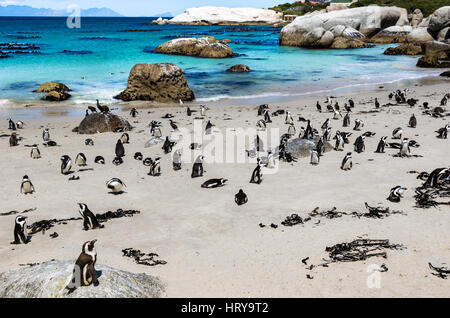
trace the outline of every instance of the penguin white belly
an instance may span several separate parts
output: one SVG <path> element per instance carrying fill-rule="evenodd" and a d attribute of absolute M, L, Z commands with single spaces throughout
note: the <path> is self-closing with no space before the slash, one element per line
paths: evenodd
<path fill-rule="evenodd" d="M 22 189 L 23 193 L 28 194 L 26 193 L 31 193 L 32 191 L 32 186 L 30 182 L 24 182 L 22 186 Z"/>

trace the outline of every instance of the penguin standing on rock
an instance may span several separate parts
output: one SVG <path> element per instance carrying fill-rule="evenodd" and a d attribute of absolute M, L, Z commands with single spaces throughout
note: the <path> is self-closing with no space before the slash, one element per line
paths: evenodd
<path fill-rule="evenodd" d="M 240 206 L 247 203 L 248 202 L 248 198 L 247 196 L 241 188 L 238 193 L 235 196 L 235 200 L 236 204 Z"/>
<path fill-rule="evenodd" d="M 90 229 L 104 228 L 104 226 L 99 223 L 96 217 L 92 211 L 90 211 L 87 205 L 82 203 L 78 203 L 79 208 L 79 212 L 83 218 L 83 227 L 85 231 L 86 231 Z"/>
<path fill-rule="evenodd" d="M 125 156 L 125 150 L 122 142 L 121 139 L 118 139 L 116 144 L 115 151 L 116 157 L 118 157 L 120 158 Z"/>
<path fill-rule="evenodd" d="M 27 226 L 26 221 L 27 217 L 25 216 L 20 216 L 20 215 L 15 218 L 14 236 L 14 240 L 12 244 L 27 244 L 29 241 L 27 235 Z"/>
<path fill-rule="evenodd" d="M 26 175 L 25 175 L 22 180 L 21 186 L 21 190 L 20 192 L 26 195 L 27 194 L 31 194 L 35 192 L 35 189 L 28 176 Z"/>
<path fill-rule="evenodd" d="M 63 175 L 67 175 L 70 171 L 72 163 L 72 161 L 70 157 L 66 155 L 65 155 L 60 158 L 61 162 L 61 172 Z"/>
<path fill-rule="evenodd" d="M 90 286 L 92 283 L 95 287 L 99 285 L 97 272 L 95 266 L 97 259 L 97 253 L 95 249 L 95 244 L 97 240 L 93 240 L 84 243 L 82 247 L 82 251 L 80 255 L 75 263 L 75 267 L 73 271 L 73 275 L 71 281 L 66 287 L 68 294 L 70 294 L 75 291 L 77 287 L 84 286 Z"/>
<path fill-rule="evenodd" d="M 204 172 L 203 166 L 204 156 L 199 156 L 196 160 L 194 164 L 192 169 L 191 178 L 202 177 Z"/>

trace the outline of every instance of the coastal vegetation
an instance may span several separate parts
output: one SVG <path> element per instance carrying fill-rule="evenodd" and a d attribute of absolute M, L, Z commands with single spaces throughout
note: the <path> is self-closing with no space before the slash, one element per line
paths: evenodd
<path fill-rule="evenodd" d="M 360 0 L 354 3 L 349 7 L 360 7 L 369 5 L 374 4 L 381 6 L 394 6 L 406 8 L 410 14 L 416 9 L 420 9 L 425 17 L 430 15 L 436 10 L 441 7 L 446 6 L 450 6 L 450 0 Z"/>
<path fill-rule="evenodd" d="M 304 2 L 298 1 L 291 3 L 287 3 L 281 4 L 269 9 L 276 11 L 281 12 L 285 15 L 303 15 L 309 12 L 324 9 L 328 6 L 328 3 L 321 4 L 319 3 L 312 3 L 308 0 Z"/>

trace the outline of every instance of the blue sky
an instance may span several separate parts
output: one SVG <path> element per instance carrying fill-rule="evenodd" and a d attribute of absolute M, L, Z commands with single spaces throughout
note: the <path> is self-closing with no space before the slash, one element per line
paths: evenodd
<path fill-rule="evenodd" d="M 266 8 L 281 3 L 294 2 L 286 0 L 0 0 L 0 5 L 14 4 L 15 5 L 26 5 L 38 8 L 64 9 L 71 5 L 75 4 L 82 7 L 80 8 L 107 7 L 121 14 L 129 16 L 149 16 L 160 13 L 169 12 L 176 14 L 182 13 L 185 9 L 190 7 L 207 6 L 245 7 Z"/>

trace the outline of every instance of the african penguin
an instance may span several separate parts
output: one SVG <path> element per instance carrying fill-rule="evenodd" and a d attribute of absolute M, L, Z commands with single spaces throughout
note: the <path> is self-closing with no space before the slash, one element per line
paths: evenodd
<path fill-rule="evenodd" d="M 262 170 L 261 163 L 260 159 L 258 157 L 257 164 L 257 165 L 252 174 L 250 182 L 251 183 L 261 184 L 263 180 Z"/>
<path fill-rule="evenodd" d="M 203 188 L 216 188 L 224 186 L 225 184 L 228 180 L 223 178 L 219 178 L 221 179 L 211 179 L 205 182 L 200 186 Z"/>
<path fill-rule="evenodd" d="M 123 159 L 120 157 L 115 157 L 112 162 L 114 165 L 118 166 L 122 164 L 123 164 Z"/>
<path fill-rule="evenodd" d="M 134 159 L 137 160 L 141 161 L 143 160 L 143 156 L 141 152 L 136 152 L 134 155 Z"/>
<path fill-rule="evenodd" d="M 407 138 L 403 138 L 401 145 L 400 152 L 399 150 L 399 155 L 402 157 L 410 157 L 411 154 L 410 153 L 409 139 Z"/>
<path fill-rule="evenodd" d="M 72 278 L 70 282 L 66 287 L 68 294 L 70 294 L 75 291 L 77 287 L 84 286 L 89 286 L 93 283 L 95 287 L 99 285 L 97 272 L 95 266 L 97 259 L 97 253 L 95 249 L 95 244 L 97 240 L 93 240 L 84 243 L 82 247 L 82 251 L 75 263 Z"/>
<path fill-rule="evenodd" d="M 15 131 L 16 130 L 16 126 L 14 122 L 13 123 L 12 119 L 9 119 L 9 124 L 8 129 Z"/>
<path fill-rule="evenodd" d="M 203 166 L 204 156 L 200 155 L 201 156 L 198 156 L 195 162 L 194 162 L 191 174 L 191 178 L 202 177 L 204 172 Z"/>
<path fill-rule="evenodd" d="M 397 127 L 399 128 L 394 129 L 392 133 L 393 139 L 401 139 L 402 137 L 403 131 L 401 127 Z"/>
<path fill-rule="evenodd" d="M 10 137 L 9 139 L 9 143 L 10 147 L 13 147 L 18 146 L 18 138 L 16 133 L 14 132 L 13 132 Z"/>
<path fill-rule="evenodd" d="M 236 204 L 240 206 L 241 205 L 246 204 L 248 202 L 248 198 L 247 196 L 241 188 L 238 193 L 235 196 L 235 200 Z"/>
<path fill-rule="evenodd" d="M 364 122 L 362 120 L 358 119 L 355 120 L 355 125 L 353 129 L 354 130 L 359 131 L 360 129 L 364 127 Z"/>
<path fill-rule="evenodd" d="M 402 197 L 402 195 L 407 189 L 400 186 L 395 186 L 397 187 L 392 188 L 390 192 L 389 197 L 386 199 L 388 200 L 395 203 L 398 203 Z"/>
<path fill-rule="evenodd" d="M 72 163 L 72 161 L 70 157 L 66 155 L 65 155 L 60 158 L 61 162 L 61 173 L 65 175 L 67 175 L 70 171 Z"/>
<path fill-rule="evenodd" d="M 18 121 L 16 124 L 16 125 L 18 129 L 22 129 L 24 125 L 25 124 L 21 121 Z"/>
<path fill-rule="evenodd" d="M 352 153 L 350 152 L 348 152 L 346 156 L 344 158 L 341 165 L 341 169 L 345 171 L 350 170 L 351 170 L 353 165 L 352 162 Z"/>
<path fill-rule="evenodd" d="M 295 123 L 294 122 L 293 118 L 290 112 L 288 111 L 287 110 L 285 120 L 285 124 L 289 124 L 288 125 Z"/>
<path fill-rule="evenodd" d="M 361 135 L 355 141 L 354 146 L 355 152 L 360 153 L 365 151 L 365 144 L 364 142 L 365 136 Z"/>
<path fill-rule="evenodd" d="M 160 162 L 161 158 L 159 157 L 157 157 L 152 163 L 150 168 L 149 175 L 153 176 L 157 176 L 161 175 L 161 171 Z"/>
<path fill-rule="evenodd" d="M 106 183 L 108 189 L 110 189 L 112 194 L 119 194 L 123 193 L 123 188 L 127 186 L 118 178 L 113 178 Z"/>
<path fill-rule="evenodd" d="M 14 235 L 14 240 L 12 244 L 27 244 L 29 241 L 27 235 L 27 226 L 26 221 L 27 217 L 25 216 L 20 216 L 20 215 L 15 218 Z"/>
<path fill-rule="evenodd" d="M 44 142 L 48 142 L 50 140 L 50 136 L 49 129 L 44 129 L 43 134 L 42 132 L 42 137 L 44 141 Z"/>
<path fill-rule="evenodd" d="M 414 114 L 412 114 L 412 116 L 410 118 L 409 123 L 409 127 L 414 128 L 416 128 L 417 124 L 417 120 Z"/>
<path fill-rule="evenodd" d="M 182 166 L 182 157 L 181 150 L 179 149 L 177 149 L 174 153 L 172 159 L 174 172 L 175 171 L 181 170 Z"/>
<path fill-rule="evenodd" d="M 137 108 L 132 108 L 130 112 L 130 114 L 133 118 L 137 116 L 138 112 L 136 109 Z"/>
<path fill-rule="evenodd" d="M 78 203 L 79 208 L 79 212 L 83 218 L 83 227 L 85 231 L 86 231 L 90 229 L 104 228 L 104 226 L 99 223 L 96 217 L 92 211 L 90 211 L 87 205 L 82 203 Z"/>
<path fill-rule="evenodd" d="M 347 127 L 350 126 L 350 117 L 349 113 L 347 113 L 344 118 L 343 121 L 343 127 Z"/>
<path fill-rule="evenodd" d="M 94 162 L 98 164 L 105 164 L 105 159 L 101 156 L 96 156 Z"/>
<path fill-rule="evenodd" d="M 41 158 L 41 155 L 37 145 L 35 145 L 37 144 L 33 145 L 30 153 L 30 157 L 33 159 L 37 159 Z"/>
<path fill-rule="evenodd" d="M 387 136 L 383 136 L 380 140 L 378 144 L 377 148 L 375 152 L 378 153 L 384 153 L 385 148 L 386 144 Z"/>
<path fill-rule="evenodd" d="M 87 163 L 86 155 L 85 157 L 84 153 L 80 153 L 76 156 L 75 163 L 76 165 L 81 166 L 85 166 L 87 165 L 86 161 Z"/>
<path fill-rule="evenodd" d="M 85 145 L 88 146 L 94 146 L 94 141 L 91 139 L 86 139 L 85 141 Z"/>
<path fill-rule="evenodd" d="M 129 142 L 129 134 L 127 133 L 123 133 L 120 139 L 123 144 L 128 144 Z"/>
<path fill-rule="evenodd" d="M 31 194 L 35 192 L 35 189 L 32 183 L 27 175 L 24 175 L 21 184 L 21 188 L 20 192 L 26 195 L 27 194 Z"/>
<path fill-rule="evenodd" d="M 318 165 L 320 162 L 320 158 L 318 152 L 315 150 L 311 150 L 311 155 L 310 164 L 314 165 Z"/>
<path fill-rule="evenodd" d="M 153 162 L 153 160 L 149 157 L 145 158 L 143 161 L 143 165 L 146 166 L 151 166 Z"/>
<path fill-rule="evenodd" d="M 337 130 L 335 138 L 336 139 L 335 148 L 336 151 L 342 151 L 344 150 L 344 146 L 345 144 L 344 139 L 341 134 L 339 130 L 338 132 Z"/>

